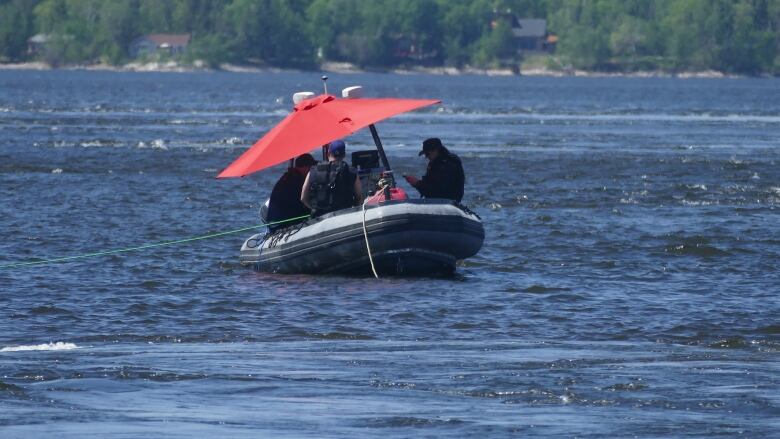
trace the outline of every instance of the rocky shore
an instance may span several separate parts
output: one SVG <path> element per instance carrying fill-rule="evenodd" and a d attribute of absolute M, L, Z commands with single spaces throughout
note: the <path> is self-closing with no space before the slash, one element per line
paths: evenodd
<path fill-rule="evenodd" d="M 521 68 L 519 71 L 507 68 L 501 69 L 491 69 L 466 66 L 462 68 L 450 67 L 419 67 L 367 70 L 347 62 L 325 62 L 320 65 L 320 71 L 332 73 L 347 74 L 374 72 L 402 74 L 459 75 L 516 76 L 571 77 L 628 77 L 651 78 L 667 77 L 686 78 L 731 78 L 740 76 L 712 70 L 685 72 L 646 71 L 628 72 L 603 72 L 572 69 L 551 69 L 543 67 Z M 67 70 L 111 71 L 120 72 L 197 72 L 224 71 L 242 73 L 257 73 L 280 72 L 285 69 L 228 64 L 222 64 L 217 68 L 211 68 L 201 61 L 197 61 L 191 64 L 184 64 L 173 61 L 166 62 L 130 63 L 121 66 L 102 64 L 72 65 L 57 68 Z M 0 70 L 53 70 L 54 68 L 44 62 L 27 62 L 25 63 L 14 63 L 0 64 Z"/>

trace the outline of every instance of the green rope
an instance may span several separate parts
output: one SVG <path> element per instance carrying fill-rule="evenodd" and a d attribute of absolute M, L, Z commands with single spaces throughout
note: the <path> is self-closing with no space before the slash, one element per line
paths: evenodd
<path fill-rule="evenodd" d="M 300 220 L 305 218 L 309 218 L 309 214 L 298 217 L 262 224 L 206 235 L 176 240 L 149 244 L 133 247 L 104 251 L 72 256 L 50 259 L 27 262 L 14 263 L 5 265 L 0 265 L 0 269 L 14 268 L 18 267 L 36 265 L 56 263 L 80 259 L 141 250 L 184 243 L 208 239 L 247 231 L 263 227 Z"/>

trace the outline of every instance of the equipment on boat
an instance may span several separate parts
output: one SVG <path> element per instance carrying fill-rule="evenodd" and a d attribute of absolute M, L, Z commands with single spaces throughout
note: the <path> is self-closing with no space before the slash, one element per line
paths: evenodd
<path fill-rule="evenodd" d="M 342 90 L 342 99 L 326 94 L 315 96 L 310 92 L 300 92 L 293 95 L 294 111 L 219 174 L 218 178 L 244 176 L 285 161 L 366 127 L 370 129 L 377 150 L 353 152 L 351 158 L 364 192 L 364 205 L 340 210 L 271 232 L 252 235 L 241 247 L 240 262 L 262 271 L 282 273 L 337 274 L 412 275 L 449 275 L 455 271 L 456 261 L 473 256 L 480 250 L 484 240 L 484 231 L 480 216 L 450 199 L 410 199 L 402 188 L 396 187 L 394 176 L 374 123 L 394 115 L 441 102 L 437 100 L 386 99 L 362 98 L 362 87 L 350 87 Z"/>

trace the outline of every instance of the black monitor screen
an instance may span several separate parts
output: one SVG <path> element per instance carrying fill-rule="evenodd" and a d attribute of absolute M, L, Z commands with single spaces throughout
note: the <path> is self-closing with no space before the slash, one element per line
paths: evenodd
<path fill-rule="evenodd" d="M 370 169 L 379 167 L 379 158 L 378 151 L 374 150 L 366 150 L 364 151 L 357 151 L 352 153 L 352 166 L 356 168 L 363 169 Z"/>

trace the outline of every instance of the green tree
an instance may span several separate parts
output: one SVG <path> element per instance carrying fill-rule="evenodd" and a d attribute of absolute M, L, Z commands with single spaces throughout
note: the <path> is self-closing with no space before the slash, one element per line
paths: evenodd
<path fill-rule="evenodd" d="M 394 0 L 387 4 L 388 31 L 394 46 L 394 56 L 398 57 L 399 51 L 408 52 L 408 57 L 414 59 L 440 60 L 442 55 L 442 39 L 439 16 L 439 5 L 433 0 Z M 396 59 L 392 61 L 404 61 Z"/>
<path fill-rule="evenodd" d="M 473 55 L 472 60 L 474 64 L 484 66 L 514 65 L 517 60 L 517 52 L 516 43 L 511 29 L 511 25 L 505 20 L 497 20 L 494 27 L 487 33 L 476 43 L 476 49 Z"/>
<path fill-rule="evenodd" d="M 725 31 L 725 17 L 728 13 L 722 9 L 729 7 L 728 3 L 720 0 L 674 0 L 669 6 L 661 23 L 661 31 L 665 38 L 665 54 L 678 69 L 704 69 L 713 67 L 718 46 L 715 36 Z"/>
<path fill-rule="evenodd" d="M 103 2 L 98 12 L 97 33 L 95 42 L 97 51 L 96 55 L 102 56 L 106 62 L 117 63 L 127 58 L 127 51 L 131 42 L 139 33 L 138 26 L 139 18 L 137 1 L 128 1 L 115 2 L 109 1 Z"/>
<path fill-rule="evenodd" d="M 647 37 L 647 25 L 641 19 L 628 15 L 622 16 L 609 37 L 609 44 L 612 55 L 621 57 L 634 58 L 641 52 L 641 48 L 645 45 Z"/>
<path fill-rule="evenodd" d="M 461 66 L 466 64 L 491 65 L 516 62 L 511 23 L 498 23 L 512 14 L 519 18 L 547 18 L 549 30 L 559 37 L 556 57 L 581 69 L 633 69 L 637 68 L 708 69 L 754 74 L 780 71 L 780 0 L 285 0 L 0 0 L 0 62 L 26 59 L 28 38 L 38 32 L 48 35 L 42 57 L 53 64 L 101 61 L 119 63 L 126 60 L 130 43 L 144 33 L 192 33 L 189 59 L 204 59 L 215 65 L 225 61 L 263 63 L 269 65 L 303 67 L 312 66 L 315 60 L 347 61 L 370 67 L 386 67 L 408 63 L 428 63 Z"/>
<path fill-rule="evenodd" d="M 0 2 L 0 60 L 17 61 L 21 60 L 26 56 L 27 46 L 27 39 L 34 34 L 33 11 L 37 1 L 29 0 L 13 0 L 11 1 Z"/>
<path fill-rule="evenodd" d="M 145 34 L 150 33 L 169 33 L 174 31 L 173 24 L 173 17 L 174 3 L 170 1 L 150 0 L 140 0 L 138 10 L 138 28 L 140 32 Z"/>
<path fill-rule="evenodd" d="M 440 0 L 442 39 L 442 44 L 444 59 L 448 65 L 461 66 L 472 61 L 472 57 L 477 43 L 484 33 L 488 32 L 492 14 L 492 6 L 490 1 L 484 0 L 471 1 L 467 0 Z"/>
<path fill-rule="evenodd" d="M 92 37 L 94 33 L 92 27 L 96 18 L 96 14 L 92 14 L 93 8 L 86 8 L 87 4 L 94 7 L 94 3 L 77 0 L 45 0 L 35 7 L 34 11 L 36 26 L 40 32 L 46 35 L 48 40 L 45 44 L 42 55 L 43 59 L 50 64 L 55 66 L 66 63 L 80 62 L 90 58 L 90 51 L 93 41 Z M 74 14 L 74 10 L 84 14 L 82 18 Z"/>
<path fill-rule="evenodd" d="M 191 32 L 196 34 L 213 32 L 219 22 L 227 2 L 223 0 L 165 0 L 172 3 L 171 16 L 172 25 L 171 30 L 175 32 Z"/>
<path fill-rule="evenodd" d="M 557 49 L 559 54 L 578 68 L 591 69 L 603 67 L 607 63 L 611 56 L 609 41 L 610 32 L 608 27 L 602 24 L 602 18 L 609 24 L 618 15 L 615 3 L 593 0 L 559 0 L 557 4 L 556 12 L 551 15 L 551 26 L 556 29 L 560 37 Z"/>
<path fill-rule="evenodd" d="M 743 0 L 734 5 L 730 20 L 722 36 L 723 41 L 717 54 L 717 62 L 716 67 L 724 71 L 754 74 L 771 69 L 773 65 L 776 51 L 775 37 L 773 32 L 756 27 L 756 22 L 766 17 L 768 12 L 766 2 L 754 2 Z"/>
<path fill-rule="evenodd" d="M 228 43 L 235 58 L 252 59 L 261 62 L 281 66 L 302 66 L 311 65 L 313 58 L 312 44 L 305 32 L 303 10 L 296 7 L 295 2 L 287 2 L 283 0 L 233 0 L 225 10 L 225 22 L 223 26 L 223 35 L 229 35 Z"/>
<path fill-rule="evenodd" d="M 352 29 L 355 24 L 360 23 L 360 6 L 362 2 L 358 0 L 314 0 L 305 11 L 306 23 L 306 31 L 316 51 L 325 58 L 339 60 L 341 55 L 336 44 L 339 35 Z"/>

